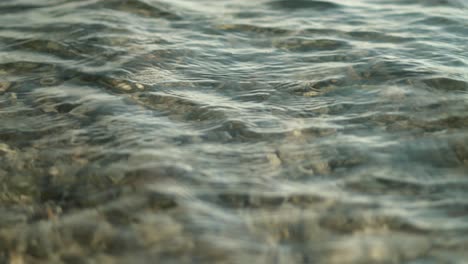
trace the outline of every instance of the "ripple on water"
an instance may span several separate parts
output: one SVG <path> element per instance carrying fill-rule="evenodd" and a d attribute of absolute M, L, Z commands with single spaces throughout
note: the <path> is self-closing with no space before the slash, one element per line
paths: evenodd
<path fill-rule="evenodd" d="M 0 244 L 0 263 L 153 263 L 338 263 L 463 262 L 466 258 L 467 205 L 466 200 L 468 157 L 467 118 L 466 31 L 462 1 L 451 0 L 321 1 L 306 0 L 224 1 L 95 0 L 91 1 L 39 0 L 32 4 L 25 0 L 12 0 L 0 2 Z"/>
<path fill-rule="evenodd" d="M 449 92 L 466 92 L 468 89 L 468 82 L 464 80 L 454 79 L 456 78 L 440 77 L 433 77 L 435 78 L 431 78 L 423 79 L 422 82 L 431 88 L 442 91 Z"/>
<path fill-rule="evenodd" d="M 98 1 L 97 3 L 87 6 L 87 8 L 93 8 L 97 9 L 102 8 L 107 8 L 135 15 L 139 17 L 143 17 L 152 18 L 158 19 L 158 18 L 170 20 L 179 20 L 182 18 L 174 12 L 169 9 L 167 5 L 162 2 L 150 3 L 146 1 L 136 0 L 116 1 L 110 0 L 112 1 Z"/>
<path fill-rule="evenodd" d="M 269 2 L 269 5 L 277 9 L 282 10 L 286 9 L 287 10 L 293 10 L 310 9 L 318 11 L 323 11 L 340 8 L 340 5 L 333 2 L 327 1 L 304 0 L 291 0 L 293 1 L 285 0 L 277 0 Z"/>
<path fill-rule="evenodd" d="M 296 38 L 288 38 L 272 43 L 275 47 L 283 49 L 290 51 L 303 52 L 317 51 L 330 50 L 334 50 L 348 47 L 350 45 L 345 41 L 330 39 L 316 39 L 300 38 L 294 37 Z"/>
<path fill-rule="evenodd" d="M 39 8 L 47 6 L 48 5 L 44 5 L 24 4 L 10 4 L 6 3 L 8 4 L 2 4 L 0 7 L 1 12 L 2 14 L 6 14 L 21 13 L 30 11 L 35 10 Z"/>

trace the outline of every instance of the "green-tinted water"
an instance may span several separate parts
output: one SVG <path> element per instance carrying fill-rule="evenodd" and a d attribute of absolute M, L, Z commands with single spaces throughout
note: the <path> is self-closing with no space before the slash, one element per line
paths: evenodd
<path fill-rule="evenodd" d="M 468 48 L 468 4 L 462 0 L 358 0 L 354 1 L 270 0 L 248 1 L 134 0 L 2 0 L 0 10 L 0 263 L 18 264 L 29 263 L 464 263 L 468 257 Z"/>

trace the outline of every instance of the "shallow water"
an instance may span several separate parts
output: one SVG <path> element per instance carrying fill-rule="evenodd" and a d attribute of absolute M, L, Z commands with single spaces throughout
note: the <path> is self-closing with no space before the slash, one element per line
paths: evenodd
<path fill-rule="evenodd" d="M 468 3 L 462 0 L 367 0 L 345 1 L 278 0 L 239 1 L 143 0 L 2 0 L 0 6 L 0 263 L 333 263 L 463 263 L 468 257 L 468 69 Z"/>

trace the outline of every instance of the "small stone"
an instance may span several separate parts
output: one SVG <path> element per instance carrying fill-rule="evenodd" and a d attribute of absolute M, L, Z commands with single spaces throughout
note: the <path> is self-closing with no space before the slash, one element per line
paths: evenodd
<path fill-rule="evenodd" d="M 308 97 L 314 97 L 319 95 L 321 94 L 317 91 L 307 91 L 309 92 L 305 92 L 303 95 L 303 96 Z"/>
<path fill-rule="evenodd" d="M 121 90 L 128 91 L 132 90 L 132 86 L 126 83 L 118 83 L 116 86 L 117 88 Z"/>
<path fill-rule="evenodd" d="M 54 50 L 58 50 L 60 49 L 60 45 L 54 42 L 51 41 L 47 43 L 46 48 L 49 49 Z"/>
<path fill-rule="evenodd" d="M 302 136 L 302 133 L 300 129 L 297 129 L 293 130 L 292 134 L 294 137 L 298 137 Z"/>
<path fill-rule="evenodd" d="M 16 103 L 17 101 L 17 94 L 15 93 L 10 93 L 9 95 L 9 99 L 11 103 Z"/>
<path fill-rule="evenodd" d="M 18 254 L 14 252 L 12 252 L 11 254 L 10 252 L 9 263 L 10 264 L 23 264 L 25 263 L 22 255 Z"/>
<path fill-rule="evenodd" d="M 6 92 L 10 87 L 11 85 L 11 83 L 6 81 L 0 81 L 0 93 Z"/>
<path fill-rule="evenodd" d="M 44 105 L 40 105 L 39 107 L 42 111 L 46 113 L 50 113 L 57 112 L 57 110 L 54 105 L 48 104 L 42 104 Z"/>
<path fill-rule="evenodd" d="M 330 173 L 330 168 L 328 162 L 324 161 L 317 161 L 319 162 L 314 162 L 312 165 L 314 171 L 319 174 L 325 175 Z"/>
<path fill-rule="evenodd" d="M 145 87 L 143 87 L 145 86 L 139 83 L 136 83 L 135 85 L 137 89 L 144 90 Z"/>
<path fill-rule="evenodd" d="M 58 82 L 56 78 L 54 77 L 43 77 L 45 78 L 41 78 L 39 82 L 40 82 L 41 85 L 47 86 L 51 86 L 57 83 Z"/>
<path fill-rule="evenodd" d="M 369 235 L 357 234 L 341 240 L 334 244 L 330 253 L 331 253 L 326 260 L 326 263 L 399 263 L 420 257 L 427 253 L 431 246 L 429 241 L 421 237 L 411 235 L 399 234 L 387 234 L 377 234 Z"/>
<path fill-rule="evenodd" d="M 50 175 L 55 177 L 59 175 L 60 172 L 58 168 L 54 166 L 49 169 L 49 173 Z"/>
<path fill-rule="evenodd" d="M 11 155 L 15 155 L 13 154 L 17 153 L 6 144 L 4 143 L 0 143 L 0 156 L 3 155 L 7 155 L 7 156 Z"/>
<path fill-rule="evenodd" d="M 165 241 L 171 241 L 176 238 L 181 236 L 183 229 L 181 225 L 175 221 L 170 217 L 163 215 L 159 215 L 151 219 L 147 222 L 140 223 L 135 226 L 136 231 L 138 234 L 138 236 L 145 245 L 157 245 Z"/>
<path fill-rule="evenodd" d="M 267 158 L 272 166 L 275 167 L 276 167 L 280 166 L 282 162 L 281 161 L 277 154 L 275 153 L 269 153 L 268 155 L 267 153 Z"/>

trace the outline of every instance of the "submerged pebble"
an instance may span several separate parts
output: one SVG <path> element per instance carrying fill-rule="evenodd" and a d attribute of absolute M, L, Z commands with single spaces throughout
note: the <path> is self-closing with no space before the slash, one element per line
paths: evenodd
<path fill-rule="evenodd" d="M 0 113 L 0 263 L 17 264 L 40 263 L 456 263 L 466 260 L 466 174 L 468 163 L 467 132 L 468 122 L 466 62 L 462 51 L 467 39 L 463 9 L 457 1 L 349 1 L 344 5 L 335 1 L 289 0 L 243 1 L 211 1 L 208 6 L 194 1 L 95 0 L 91 1 L 45 1 L 26 5 L 20 0 L 10 0 L 0 4 Z"/>
<path fill-rule="evenodd" d="M 5 92 L 10 88 L 11 84 L 10 82 L 0 80 L 0 93 L 4 93 Z"/>
<path fill-rule="evenodd" d="M 45 77 L 40 79 L 40 84 L 44 86 L 50 86 L 54 85 L 59 82 L 58 81 L 55 77 Z"/>

